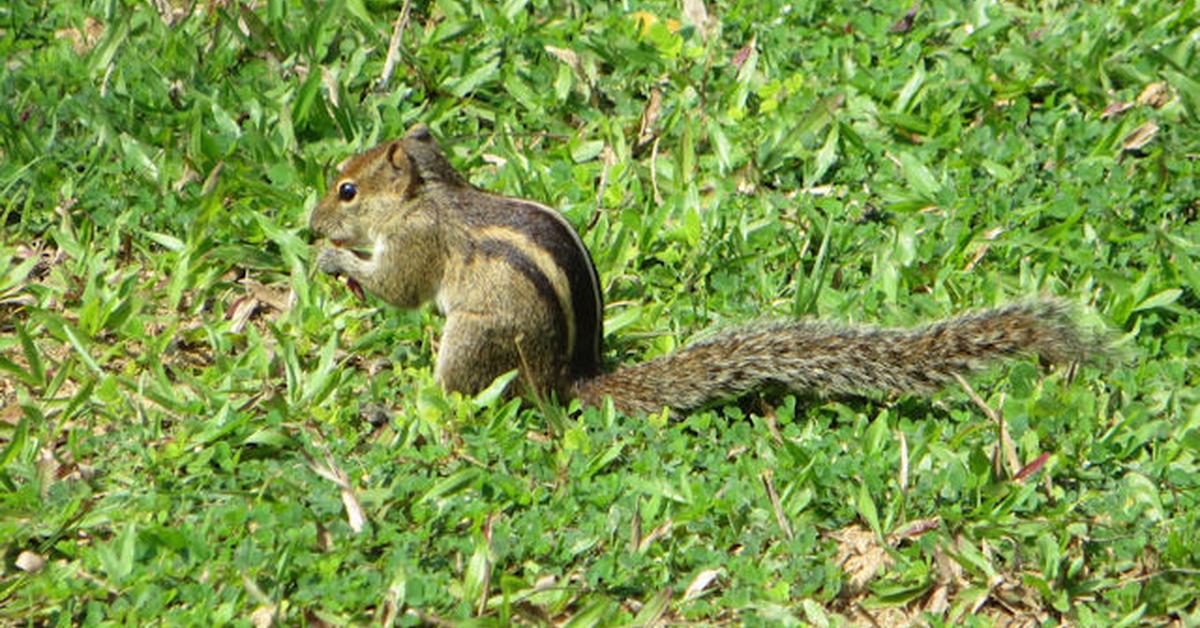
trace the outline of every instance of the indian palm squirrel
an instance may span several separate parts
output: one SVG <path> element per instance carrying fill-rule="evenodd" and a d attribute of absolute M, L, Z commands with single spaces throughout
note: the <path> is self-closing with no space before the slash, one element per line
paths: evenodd
<path fill-rule="evenodd" d="M 311 214 L 310 228 L 331 244 L 318 252 L 318 269 L 330 275 L 345 275 L 361 297 L 361 287 L 396 307 L 413 308 L 432 300 L 446 319 L 435 366 L 435 379 L 445 390 L 473 394 L 490 385 L 496 377 L 516 368 L 535 395 L 552 393 L 598 406 L 608 396 L 623 413 L 684 412 L 772 385 L 822 394 L 851 394 L 872 391 L 928 394 L 954 378 L 1002 359 L 1035 353 L 1055 363 L 1083 359 L 1095 353 L 1096 342 L 1073 321 L 1068 304 L 1050 298 L 968 313 L 910 329 L 843 326 L 819 321 L 791 320 L 734 327 L 667 355 L 605 373 L 602 368 L 603 302 L 599 279 L 588 249 L 570 223 L 558 212 L 535 202 L 502 196 L 473 186 L 451 166 L 426 126 L 417 125 L 402 138 L 375 147 L 349 161 Z"/>

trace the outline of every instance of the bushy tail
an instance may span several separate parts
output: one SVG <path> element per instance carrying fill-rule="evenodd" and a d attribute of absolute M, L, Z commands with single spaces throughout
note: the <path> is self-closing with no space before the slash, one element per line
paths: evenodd
<path fill-rule="evenodd" d="M 1005 358 L 1034 353 L 1054 362 L 1080 361 L 1102 351 L 1102 341 L 1073 323 L 1069 305 L 1056 299 L 1010 305 L 971 313 L 910 329 L 841 326 L 824 322 L 804 321 L 778 322 L 729 329 L 668 355 L 576 383 L 575 393 L 585 403 L 597 405 L 611 395 L 618 410 L 627 413 L 653 413 L 666 406 L 680 412 L 741 395 L 765 385 L 782 385 L 794 391 L 812 391 L 821 394 L 842 394 L 874 391 L 926 393 L 940 388 L 957 374 L 963 375 Z"/>

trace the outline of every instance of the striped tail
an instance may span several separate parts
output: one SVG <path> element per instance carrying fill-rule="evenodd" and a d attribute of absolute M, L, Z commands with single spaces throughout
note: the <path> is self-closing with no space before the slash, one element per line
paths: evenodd
<path fill-rule="evenodd" d="M 771 384 L 797 392 L 808 391 L 820 394 L 849 394 L 876 391 L 903 393 L 930 393 L 951 380 L 1012 357 L 1035 354 L 1056 363 L 1083 360 L 1103 351 L 1103 340 L 1085 332 L 1073 321 L 1070 305 L 1058 300 L 1044 300 L 973 312 L 914 328 L 853 327 L 813 321 L 777 322 L 731 328 L 670 354 L 576 383 L 575 393 L 585 404 L 598 405 L 609 395 L 619 411 L 632 414 L 658 412 L 665 406 L 677 411 L 692 410 L 717 401 L 733 398 Z"/>

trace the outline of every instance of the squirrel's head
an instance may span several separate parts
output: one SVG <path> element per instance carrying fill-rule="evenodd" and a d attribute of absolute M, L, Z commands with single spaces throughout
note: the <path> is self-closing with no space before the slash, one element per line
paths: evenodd
<path fill-rule="evenodd" d="M 335 247 L 359 247 L 367 244 L 370 227 L 381 223 L 392 213 L 412 209 L 418 205 L 409 202 L 420 195 L 424 188 L 435 185 L 466 185 L 465 180 L 451 167 L 426 125 L 417 124 L 402 138 L 381 144 L 349 160 L 335 178 L 310 216 L 310 228 L 317 234 L 327 237 Z"/>

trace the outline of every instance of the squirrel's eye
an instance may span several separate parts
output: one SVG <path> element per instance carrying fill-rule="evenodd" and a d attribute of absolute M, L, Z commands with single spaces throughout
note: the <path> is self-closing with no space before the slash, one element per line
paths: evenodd
<path fill-rule="evenodd" d="M 357 186 L 351 182 L 343 182 L 338 189 L 338 195 L 340 200 L 344 202 L 352 201 L 356 196 L 358 191 Z"/>

